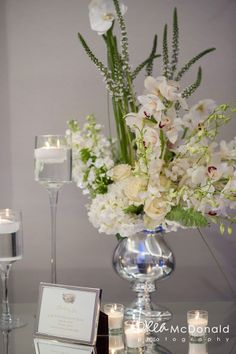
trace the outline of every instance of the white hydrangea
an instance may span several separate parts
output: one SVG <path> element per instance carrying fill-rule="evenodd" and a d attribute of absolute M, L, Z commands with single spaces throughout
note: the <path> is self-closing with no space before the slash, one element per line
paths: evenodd
<path fill-rule="evenodd" d="M 119 234 L 123 237 L 127 237 L 132 235 L 144 229 L 143 218 L 134 214 L 129 214 L 124 212 L 124 209 L 129 206 L 129 202 L 128 198 L 124 195 L 123 190 L 123 182 L 111 184 L 108 189 L 108 193 L 104 194 L 99 194 L 93 199 L 91 204 L 89 208 L 88 214 L 90 222 L 98 229 L 100 233 L 105 233 L 109 235 Z"/>

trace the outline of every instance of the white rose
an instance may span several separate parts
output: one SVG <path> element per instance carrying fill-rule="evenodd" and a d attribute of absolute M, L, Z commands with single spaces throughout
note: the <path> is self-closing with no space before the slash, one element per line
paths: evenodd
<path fill-rule="evenodd" d="M 169 212 L 171 208 L 170 207 L 166 201 L 163 201 L 163 198 L 155 197 L 154 198 L 150 198 L 145 201 L 144 210 L 144 211 L 148 217 L 154 220 L 158 223 L 159 223 L 163 222 L 165 215 Z"/>
<path fill-rule="evenodd" d="M 147 187 L 147 178 L 143 176 L 144 177 L 136 176 L 131 176 L 127 181 L 124 188 L 124 193 L 128 198 L 131 201 L 135 202 L 140 203 L 143 201 L 142 194 L 146 189 Z"/>
<path fill-rule="evenodd" d="M 115 182 L 118 181 L 122 180 L 130 176 L 131 174 L 131 166 L 127 164 L 119 164 L 114 167 L 111 172 L 111 177 Z"/>

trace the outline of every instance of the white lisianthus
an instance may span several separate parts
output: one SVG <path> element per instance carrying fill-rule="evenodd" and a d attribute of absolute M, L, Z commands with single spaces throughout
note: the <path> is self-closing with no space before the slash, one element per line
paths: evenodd
<path fill-rule="evenodd" d="M 127 164 L 119 164 L 112 168 L 112 169 L 109 173 L 110 177 L 116 182 L 124 179 L 130 176 L 131 174 L 131 166 Z"/>
<path fill-rule="evenodd" d="M 90 23 L 92 30 L 96 31 L 100 35 L 102 35 L 106 33 L 111 27 L 114 20 L 116 16 L 116 13 L 114 5 L 112 0 L 92 0 L 89 5 L 89 17 Z M 120 7 L 122 15 L 126 14 L 127 8 L 124 4 L 120 2 Z"/>

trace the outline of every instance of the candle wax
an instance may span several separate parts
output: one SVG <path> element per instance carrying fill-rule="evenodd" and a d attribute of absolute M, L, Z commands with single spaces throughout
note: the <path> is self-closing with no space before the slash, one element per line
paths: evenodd
<path fill-rule="evenodd" d="M 14 233 L 18 231 L 20 226 L 19 223 L 19 222 L 12 221 L 7 219 L 0 219 L 0 234 L 9 234 Z"/>

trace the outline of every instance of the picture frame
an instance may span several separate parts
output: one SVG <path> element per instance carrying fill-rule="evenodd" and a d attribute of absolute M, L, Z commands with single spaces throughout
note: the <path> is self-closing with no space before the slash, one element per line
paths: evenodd
<path fill-rule="evenodd" d="M 55 354 L 61 354 L 62 352 L 66 354 L 97 354 L 96 349 L 95 347 L 91 346 L 87 346 L 79 344 L 55 341 L 56 340 L 51 340 L 43 338 L 35 337 L 34 339 L 34 343 L 36 354 L 51 354 L 52 352 Z"/>
<path fill-rule="evenodd" d="M 55 340 L 94 346 L 96 343 L 100 309 L 101 295 L 101 289 L 96 288 L 80 287 L 57 284 L 44 283 L 40 283 L 38 309 L 36 319 L 35 331 L 34 332 L 36 337 L 54 338 Z"/>

